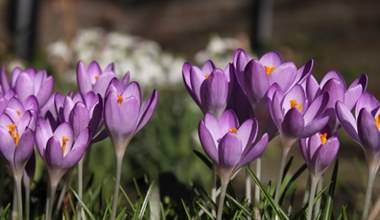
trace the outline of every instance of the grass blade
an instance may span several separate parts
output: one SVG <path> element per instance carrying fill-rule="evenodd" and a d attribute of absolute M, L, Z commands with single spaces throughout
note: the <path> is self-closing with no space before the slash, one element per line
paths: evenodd
<path fill-rule="evenodd" d="M 333 175 L 332 173 L 331 183 L 328 194 L 328 197 L 326 201 L 322 215 L 322 220 L 329 220 L 331 216 L 332 213 L 333 201 L 336 185 L 337 179 L 337 174 L 339 165 L 339 161 L 337 159 L 334 166 Z"/>
<path fill-rule="evenodd" d="M 78 201 L 80 205 L 85 211 L 90 218 L 90 219 L 95 220 L 95 218 L 92 214 L 91 212 L 84 203 L 79 197 L 75 191 L 71 188 L 70 188 L 73 194 L 76 198 Z"/>
<path fill-rule="evenodd" d="M 150 186 L 148 190 L 144 200 L 138 216 L 138 219 L 142 219 L 144 216 L 145 211 L 150 197 L 151 195 L 152 189 L 154 185 L 154 181 L 153 181 Z"/>

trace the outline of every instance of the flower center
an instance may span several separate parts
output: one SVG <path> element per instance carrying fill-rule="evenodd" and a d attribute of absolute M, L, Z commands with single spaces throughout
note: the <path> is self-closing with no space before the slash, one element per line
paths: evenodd
<path fill-rule="evenodd" d="M 322 144 L 325 144 L 326 143 L 328 138 L 327 137 L 327 133 L 320 133 L 320 139 Z"/>
<path fill-rule="evenodd" d="M 97 73 L 95 76 L 95 80 L 96 82 L 99 78 L 99 75 Z"/>
<path fill-rule="evenodd" d="M 237 128 L 231 128 L 227 131 L 230 133 L 237 133 Z"/>
<path fill-rule="evenodd" d="M 16 129 L 17 128 L 15 124 L 14 123 L 9 125 L 8 124 L 7 128 L 9 132 L 9 133 L 13 139 L 14 143 L 17 145 L 19 143 L 20 137 Z"/>
<path fill-rule="evenodd" d="M 123 97 L 121 95 L 117 95 L 117 102 L 120 106 L 123 102 Z"/>
<path fill-rule="evenodd" d="M 67 145 L 67 143 L 69 140 L 70 139 L 64 136 L 62 138 L 62 152 L 64 155 Z"/>
<path fill-rule="evenodd" d="M 16 113 L 21 119 L 22 114 L 21 116 L 21 111 L 17 110 L 16 109 Z"/>
<path fill-rule="evenodd" d="M 264 66 L 266 73 L 268 76 L 275 70 L 276 70 L 276 67 L 274 66 Z"/>
<path fill-rule="evenodd" d="M 293 99 L 291 99 L 290 102 L 290 107 L 292 108 L 296 108 L 300 111 L 302 111 L 303 105 L 302 104 L 297 102 L 297 100 Z"/>
<path fill-rule="evenodd" d="M 380 114 L 376 117 L 375 122 L 376 126 L 379 132 L 380 130 Z"/>
<path fill-rule="evenodd" d="M 205 79 L 208 79 L 210 75 L 211 74 L 206 74 L 205 77 Z"/>

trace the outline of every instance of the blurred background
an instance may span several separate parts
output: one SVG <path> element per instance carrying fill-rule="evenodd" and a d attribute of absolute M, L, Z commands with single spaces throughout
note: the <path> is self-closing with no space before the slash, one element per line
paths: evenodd
<path fill-rule="evenodd" d="M 155 88 L 159 88 L 160 102 L 156 116 L 143 132 L 136 137 L 127 151 L 125 169 L 125 185 L 130 183 L 132 177 L 138 178 L 148 174 L 149 178 L 159 179 L 162 185 L 175 182 L 180 189 L 195 183 L 206 184 L 211 180 L 205 173 L 206 166 L 193 153 L 193 149 L 203 151 L 198 147 L 196 130 L 201 114 L 182 85 L 182 65 L 185 60 L 198 65 L 211 58 L 221 68 L 231 61 L 233 50 L 239 47 L 248 50 L 252 55 L 259 56 L 269 50 L 278 50 L 287 61 L 294 61 L 299 68 L 311 57 L 316 61 L 313 72 L 319 80 L 331 68 L 343 74 L 348 84 L 362 73 L 369 74 L 369 91 L 380 95 L 379 79 L 380 47 L 380 0 L 321 0 L 317 1 L 285 0 L 130 0 L 0 0 L 0 63 L 10 70 L 14 65 L 31 66 L 46 69 L 55 77 L 57 91 L 65 92 L 75 89 L 75 67 L 78 60 L 89 62 L 95 58 L 103 67 L 114 61 L 119 75 L 131 70 L 132 78 L 144 85 L 146 96 Z M 361 149 L 347 138 L 343 138 L 340 155 L 341 161 L 337 196 L 341 204 L 360 209 L 363 204 L 354 202 L 363 200 L 366 170 Z M 93 147 L 88 158 L 89 174 L 94 185 L 107 181 L 113 182 L 109 172 L 113 171 L 113 156 L 110 144 L 106 141 Z M 264 182 L 275 179 L 279 157 L 279 142 L 275 139 L 264 154 Z M 293 153 L 295 160 L 292 170 L 296 170 L 303 163 L 296 146 Z M 297 189 L 299 194 L 304 191 L 306 181 L 299 181 Z M 374 189 L 376 199 L 380 189 L 378 183 Z M 41 172 L 36 178 L 43 178 Z M 306 172 L 301 178 L 307 179 Z"/>

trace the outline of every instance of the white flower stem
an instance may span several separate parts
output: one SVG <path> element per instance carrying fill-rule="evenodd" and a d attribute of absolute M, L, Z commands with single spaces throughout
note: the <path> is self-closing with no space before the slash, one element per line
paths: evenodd
<path fill-rule="evenodd" d="M 83 198 L 83 171 L 84 155 L 80 161 L 79 160 L 78 167 L 78 196 L 81 201 Z M 84 211 L 81 205 L 80 207 L 78 203 L 77 208 L 77 218 L 78 220 L 85 219 Z"/>
<path fill-rule="evenodd" d="M 315 216 L 317 216 L 320 211 L 321 205 L 321 198 L 318 198 L 316 202 L 315 209 L 314 214 L 315 212 Z M 319 180 L 318 183 L 317 188 L 317 192 L 320 192 L 322 190 L 323 186 L 323 175 L 322 175 Z"/>
<path fill-rule="evenodd" d="M 245 176 L 246 177 L 245 182 L 245 196 L 248 203 L 251 204 L 252 200 L 251 195 L 252 195 L 251 190 L 251 179 L 248 173 L 248 171 L 246 171 Z"/>
<path fill-rule="evenodd" d="M 50 181 L 49 185 L 48 198 L 47 196 L 46 207 L 46 220 L 51 220 L 52 218 L 53 205 L 54 203 L 56 190 L 58 183 L 59 182 L 54 181 Z"/>
<path fill-rule="evenodd" d="M 369 177 L 368 182 L 365 199 L 364 207 L 362 217 L 363 220 L 367 219 L 369 211 L 371 204 L 371 200 L 372 196 L 373 186 L 377 171 L 377 168 L 370 167 L 369 170 Z"/>
<path fill-rule="evenodd" d="M 212 168 L 212 175 L 211 192 L 211 198 L 213 203 L 216 204 L 217 190 L 217 178 L 216 171 L 216 167 L 213 163 Z M 212 211 L 212 215 L 215 216 L 216 216 L 216 212 L 214 207 L 211 211 Z"/>
<path fill-rule="evenodd" d="M 314 199 L 319 178 L 311 176 L 311 185 L 309 198 L 307 214 L 307 220 L 311 220 L 312 218 L 314 203 Z"/>
<path fill-rule="evenodd" d="M 279 172 L 277 182 L 275 194 L 275 198 L 274 201 L 277 206 L 280 198 L 281 192 L 282 178 L 283 180 L 284 171 L 286 163 L 287 156 L 289 152 L 290 148 L 283 148 L 282 153 L 281 163 Z"/>
<path fill-rule="evenodd" d="M 257 177 L 260 182 L 261 180 L 261 165 L 262 163 L 261 156 L 256 159 L 256 177 Z M 259 206 L 260 196 L 260 189 L 258 185 L 256 183 L 255 186 L 255 201 L 257 204 L 257 206 Z"/>
<path fill-rule="evenodd" d="M 28 181 L 25 185 L 24 183 L 25 193 L 25 219 L 28 220 L 30 219 L 30 182 Z"/>
<path fill-rule="evenodd" d="M 16 187 L 17 197 L 17 208 L 18 218 L 19 220 L 23 220 L 23 210 L 22 203 L 23 205 L 22 196 L 22 175 L 14 174 L 14 179 Z"/>
<path fill-rule="evenodd" d="M 122 165 L 124 155 L 124 151 L 123 153 L 116 153 L 116 179 L 114 193 L 112 211 L 111 216 L 111 220 L 115 220 L 117 211 L 118 199 L 119 190 L 120 186 L 120 182 Z"/>
<path fill-rule="evenodd" d="M 220 194 L 218 207 L 217 214 L 217 220 L 222 220 L 222 217 L 224 204 L 226 193 L 227 188 L 229 181 L 227 180 L 223 180 L 222 178 L 221 183 L 221 192 Z"/>

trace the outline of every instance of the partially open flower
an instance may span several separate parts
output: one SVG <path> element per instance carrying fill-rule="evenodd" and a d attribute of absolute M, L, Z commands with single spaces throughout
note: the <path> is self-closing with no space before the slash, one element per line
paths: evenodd
<path fill-rule="evenodd" d="M 228 110 L 223 113 L 219 119 L 214 116 L 213 114 L 207 113 L 199 125 L 199 137 L 204 150 L 214 163 L 218 169 L 219 174 L 222 179 L 229 181 L 235 172 L 243 166 L 251 162 L 258 157 L 259 157 L 266 147 L 268 142 L 268 135 L 265 134 L 257 141 L 258 124 L 256 120 L 248 119 L 239 126 L 239 123 L 236 114 L 232 111 Z"/>

